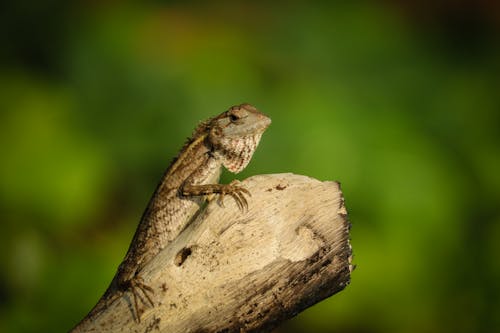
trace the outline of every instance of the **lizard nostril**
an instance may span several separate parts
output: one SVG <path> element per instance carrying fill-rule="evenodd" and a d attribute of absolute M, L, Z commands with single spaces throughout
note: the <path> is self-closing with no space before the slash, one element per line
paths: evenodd
<path fill-rule="evenodd" d="M 185 247 L 179 251 L 175 257 L 174 262 L 176 266 L 181 266 L 187 258 L 189 256 L 193 253 L 192 252 L 191 248 L 187 247 Z"/>

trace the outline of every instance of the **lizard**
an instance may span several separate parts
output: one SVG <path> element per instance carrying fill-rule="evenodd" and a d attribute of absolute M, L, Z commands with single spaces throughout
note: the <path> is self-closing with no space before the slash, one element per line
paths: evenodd
<path fill-rule="evenodd" d="M 142 216 L 130 246 L 113 280 L 104 297 L 117 289 L 120 293 L 131 292 L 136 321 L 140 322 L 138 299 L 146 306 L 146 299 L 150 305 L 155 306 L 150 296 L 155 291 L 142 280 L 141 271 L 147 263 L 180 234 L 210 195 L 218 195 L 218 202 L 224 207 L 223 198 L 227 195 L 233 198 L 241 211 L 249 208 L 246 196 L 252 195 L 237 180 L 227 184 L 218 184 L 219 178 L 223 167 L 233 173 L 241 172 L 250 161 L 263 133 L 271 123 L 271 119 L 249 104 L 245 103 L 230 108 L 226 111 L 200 124 L 167 169 L 148 204 Z"/>

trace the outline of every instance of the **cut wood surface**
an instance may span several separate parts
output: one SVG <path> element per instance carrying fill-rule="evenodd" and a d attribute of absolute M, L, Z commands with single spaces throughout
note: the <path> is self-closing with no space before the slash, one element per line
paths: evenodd
<path fill-rule="evenodd" d="M 241 183 L 253 194 L 248 198 L 249 210 L 241 213 L 231 196 L 224 197 L 224 208 L 215 200 L 211 201 L 179 236 L 144 268 L 141 274 L 145 283 L 154 289 L 154 307 L 141 304 L 142 315 L 140 323 L 135 320 L 130 293 L 125 293 L 114 301 L 83 319 L 72 332 L 213 332 L 268 331 L 306 308 L 343 289 L 349 282 L 352 269 L 349 239 L 349 224 L 341 190 L 337 182 L 322 182 L 309 177 L 291 174 L 254 175 Z"/>

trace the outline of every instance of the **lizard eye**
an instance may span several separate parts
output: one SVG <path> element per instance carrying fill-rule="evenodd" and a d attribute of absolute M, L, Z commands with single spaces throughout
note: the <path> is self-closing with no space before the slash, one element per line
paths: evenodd
<path fill-rule="evenodd" d="M 237 115 L 233 113 L 232 112 L 229 116 L 231 122 L 235 122 L 241 118 Z"/>
<path fill-rule="evenodd" d="M 231 108 L 228 113 L 229 120 L 233 123 L 237 123 L 248 116 L 248 112 L 246 110 L 236 107 Z"/>

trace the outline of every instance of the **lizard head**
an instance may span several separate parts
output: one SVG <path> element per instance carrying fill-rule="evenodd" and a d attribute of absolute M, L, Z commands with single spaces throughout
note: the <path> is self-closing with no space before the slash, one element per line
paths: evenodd
<path fill-rule="evenodd" d="M 216 117 L 211 119 L 207 125 L 208 133 L 208 139 L 213 148 L 213 152 L 220 158 L 225 168 L 234 173 L 242 171 L 248 164 L 258 144 L 263 133 L 271 123 L 271 119 L 249 104 L 243 104 L 231 107 L 230 109 Z"/>

